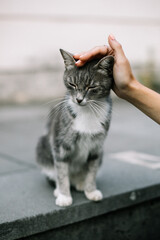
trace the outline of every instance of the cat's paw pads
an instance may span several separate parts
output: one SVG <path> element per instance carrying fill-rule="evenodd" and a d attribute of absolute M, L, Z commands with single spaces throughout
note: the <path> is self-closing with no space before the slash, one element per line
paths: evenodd
<path fill-rule="evenodd" d="M 88 199 L 94 201 L 99 201 L 103 199 L 103 195 L 101 191 L 96 189 L 97 190 L 95 190 L 91 192 L 89 192 L 85 191 L 85 194 Z"/>
<path fill-rule="evenodd" d="M 84 191 L 84 182 L 81 182 L 77 183 L 75 187 L 77 191 Z"/>
<path fill-rule="evenodd" d="M 53 195 L 57 198 L 59 194 L 59 191 L 57 187 L 53 192 Z"/>
<path fill-rule="evenodd" d="M 59 194 L 56 200 L 56 205 L 63 207 L 64 207 L 68 206 L 72 204 L 72 200 L 73 201 L 71 196 L 66 196 L 60 193 Z"/>

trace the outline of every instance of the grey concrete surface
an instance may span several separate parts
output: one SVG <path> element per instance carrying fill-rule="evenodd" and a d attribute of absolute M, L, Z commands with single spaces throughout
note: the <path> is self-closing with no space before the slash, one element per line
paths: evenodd
<path fill-rule="evenodd" d="M 159 240 L 160 238 L 159 224 L 160 214 L 160 202 L 158 199 L 143 203 L 133 206 L 108 213 L 89 219 L 72 224 L 59 228 L 47 231 L 43 233 L 36 234 L 22 239 L 24 240 L 70 240 L 88 240 L 92 239 L 97 240 L 135 240 L 139 239 L 144 240 Z"/>
<path fill-rule="evenodd" d="M 24 170 L 28 168 L 29 167 L 25 166 L 19 162 L 19 164 L 16 160 L 15 163 L 13 159 L 8 157 L 9 156 L 2 157 L 0 154 L 0 176 L 8 174 L 15 172 L 20 171 L 24 169 Z"/>
<path fill-rule="evenodd" d="M 160 162 L 159 157 L 160 149 L 159 145 L 160 141 L 160 132 L 159 125 L 155 123 L 128 103 L 116 101 L 113 106 L 113 116 L 112 123 L 109 134 L 104 146 L 104 155 L 103 164 L 99 172 L 97 180 L 98 187 L 102 190 L 104 197 L 103 201 L 99 203 L 92 203 L 85 198 L 83 193 L 78 193 L 72 189 L 73 199 L 73 205 L 67 208 L 61 208 L 56 206 L 52 195 L 53 187 L 49 185 L 45 178 L 36 167 L 34 153 L 37 140 L 43 131 L 47 112 L 45 106 L 1 107 L 0 112 L 0 191 L 0 239 L 13 239 L 25 237 L 42 232 L 91 218 L 153 199 L 160 197 L 160 168 L 154 169 L 147 165 L 148 162 L 155 163 Z M 130 151 L 137 154 L 147 154 L 137 159 L 144 164 L 140 165 L 133 161 L 124 162 L 121 158 L 116 158 L 113 154 L 118 153 L 121 157 L 120 153 Z M 130 160 L 134 160 L 131 153 L 129 156 Z"/>

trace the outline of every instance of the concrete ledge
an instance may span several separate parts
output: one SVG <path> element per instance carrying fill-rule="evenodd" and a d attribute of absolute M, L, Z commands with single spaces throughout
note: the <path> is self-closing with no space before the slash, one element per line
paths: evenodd
<path fill-rule="evenodd" d="M 7 240 L 25 237 L 38 233 L 47 231 L 88 219 L 114 211 L 128 207 L 160 197 L 159 172 L 154 172 L 150 170 L 134 166 L 111 159 L 106 161 L 101 169 L 98 179 L 98 185 L 104 195 L 103 201 L 98 203 L 94 203 L 87 200 L 83 194 L 75 191 L 72 191 L 74 201 L 73 205 L 67 208 L 61 208 L 56 206 L 52 194 L 53 189 L 52 188 L 45 179 L 37 170 L 30 170 L 14 175 L 10 175 L 10 180 L 5 176 L 1 177 L 0 188 L 0 192 L 4 192 L 1 198 L 1 208 L 0 227 L 1 239 L 5 239 Z M 116 174 L 118 169 L 119 175 Z M 142 182 L 138 182 L 140 178 Z"/>
<path fill-rule="evenodd" d="M 116 240 L 114 239 L 123 240 L 135 240 L 139 239 L 144 240 L 155 240 L 160 239 L 159 223 L 160 213 L 160 199 L 156 199 L 151 201 L 136 205 L 129 208 L 126 208 L 98 216 L 91 219 L 87 219 L 87 220 L 72 224 L 42 233 L 31 236 L 23 239 L 26 240 L 45 240 L 43 239 L 52 240 L 64 240 L 62 239 L 69 240 L 80 240 L 78 239 L 88 240 L 92 239 L 97 240 Z"/>

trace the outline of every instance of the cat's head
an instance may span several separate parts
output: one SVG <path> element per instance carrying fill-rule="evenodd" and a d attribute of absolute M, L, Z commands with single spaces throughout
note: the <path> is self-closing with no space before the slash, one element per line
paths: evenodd
<path fill-rule="evenodd" d="M 61 49 L 60 50 L 60 51 L 64 60 L 65 67 L 64 76 L 64 82 L 69 94 L 70 95 L 73 102 L 81 106 L 83 106 L 90 102 L 88 101 L 96 100 L 104 98 L 109 94 L 113 80 L 113 70 L 114 58 L 111 56 L 107 56 L 103 58 L 100 60 L 93 60 L 87 63 L 82 67 L 78 67 L 74 64 L 76 63 L 74 58 L 72 54 Z"/>

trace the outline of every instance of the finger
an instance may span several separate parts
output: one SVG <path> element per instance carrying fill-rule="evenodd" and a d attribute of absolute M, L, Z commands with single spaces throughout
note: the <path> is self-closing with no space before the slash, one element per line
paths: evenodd
<path fill-rule="evenodd" d="M 87 52 L 81 56 L 80 55 L 80 60 L 84 61 L 88 61 L 94 59 L 98 57 L 99 59 L 99 57 L 103 57 L 103 56 L 107 55 L 108 49 L 109 48 L 105 45 L 103 46 L 101 46 L 95 47 Z"/>
<path fill-rule="evenodd" d="M 108 40 L 109 44 L 112 50 L 113 48 L 116 59 L 118 59 L 118 60 L 126 58 L 122 47 L 120 43 L 117 41 L 113 35 L 109 35 Z"/>
<path fill-rule="evenodd" d="M 108 47 L 108 51 L 107 55 L 113 55 L 114 57 L 114 51 L 110 46 L 106 46 Z"/>
<path fill-rule="evenodd" d="M 82 51 L 84 52 L 82 52 L 77 54 L 75 54 L 72 56 L 76 59 L 79 59 L 80 57 L 81 56 L 87 52 Z"/>
<path fill-rule="evenodd" d="M 79 60 L 74 64 L 78 67 L 81 67 L 87 62 Z"/>

